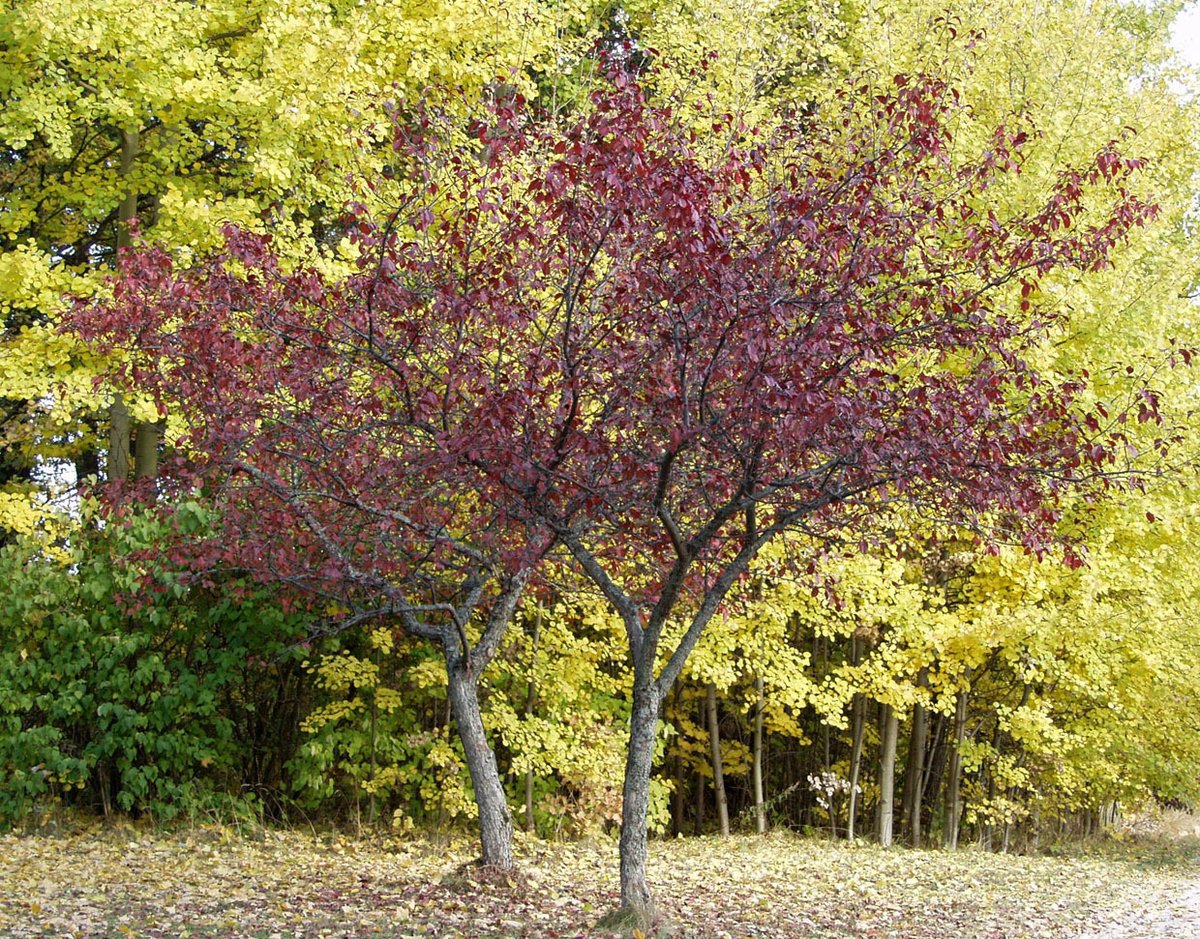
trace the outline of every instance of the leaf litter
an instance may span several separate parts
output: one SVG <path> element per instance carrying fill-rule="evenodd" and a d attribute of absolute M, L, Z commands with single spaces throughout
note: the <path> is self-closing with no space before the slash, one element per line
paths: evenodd
<path fill-rule="evenodd" d="M 591 927 L 618 903 L 616 845 L 606 838 L 570 844 L 519 839 L 519 869 L 513 873 L 475 871 L 468 842 L 310 835 L 287 831 L 258 831 L 248 839 L 220 827 L 152 833 L 96 827 L 59 836 L 9 834 L 0 838 L 0 935 L 11 937 L 186 939 L 342 939 L 436 937 L 539 939 L 613 935 Z M 881 848 L 780 836 L 682 839 L 652 843 L 650 877 L 664 922 L 655 934 L 718 939 L 788 939 L 792 937 L 855 937 L 859 939 L 1123 939 L 1200 936 L 1200 882 L 1194 866 L 1149 870 L 1132 858 L 1045 858 L 996 855 L 968 849 L 954 853 Z"/>

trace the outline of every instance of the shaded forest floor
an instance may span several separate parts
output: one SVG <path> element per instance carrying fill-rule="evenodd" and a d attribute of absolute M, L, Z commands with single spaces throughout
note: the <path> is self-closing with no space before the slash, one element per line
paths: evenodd
<path fill-rule="evenodd" d="M 470 845 L 380 838 L 362 839 L 261 830 L 234 832 L 214 827 L 163 833 L 95 826 L 60 835 L 0 836 L 0 935 L 7 937 L 305 937 L 539 937 L 604 936 L 589 927 L 616 902 L 616 849 L 608 840 L 571 844 L 520 841 L 521 873 L 513 878 L 485 879 L 462 873 Z M 875 939 L 1056 939 L 1060 937 L 1200 937 L 1200 876 L 1195 843 L 1120 844 L 1102 856 L 1040 858 L 992 855 L 969 849 L 953 854 L 858 846 L 781 836 L 689 839 L 652 844 L 651 878 L 671 928 L 661 935 L 711 937 L 867 937 Z"/>

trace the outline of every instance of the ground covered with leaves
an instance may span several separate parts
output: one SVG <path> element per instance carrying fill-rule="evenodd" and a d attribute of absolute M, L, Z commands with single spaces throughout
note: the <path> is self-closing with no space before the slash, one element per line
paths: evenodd
<path fill-rule="evenodd" d="M 94 827 L 59 835 L 0 836 L 0 935 L 8 937 L 247 937 L 270 939 L 334 937 L 544 937 L 605 936 L 591 926 L 616 903 L 616 845 L 606 840 L 575 844 L 522 841 L 520 874 L 484 877 L 469 867 L 469 845 L 258 830 L 252 832 L 205 828 L 165 833 Z M 664 915 L 663 936 L 1019 939 L 1029 937 L 1200 935 L 1197 888 L 1199 873 L 1191 854 L 1124 849 L 1109 857 L 1040 858 L 993 855 L 977 851 L 921 852 L 772 836 L 767 838 L 689 839 L 653 844 L 651 875 Z"/>

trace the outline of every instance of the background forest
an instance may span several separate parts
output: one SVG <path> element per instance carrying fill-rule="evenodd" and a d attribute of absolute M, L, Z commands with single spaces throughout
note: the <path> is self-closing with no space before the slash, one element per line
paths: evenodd
<path fill-rule="evenodd" d="M 898 508 L 870 538 L 852 529 L 808 542 L 802 533 L 763 550 L 704 632 L 662 705 L 649 792 L 648 823 L 662 835 L 791 828 L 914 844 L 1023 849 L 1099 829 L 1124 808 L 1149 801 L 1190 806 L 1200 794 L 1200 648 L 1194 626 L 1200 588 L 1194 373 L 1185 362 L 1197 340 L 1196 188 L 1200 164 L 1197 83 L 1168 45 L 1179 3 L 1040 1 L 1023 4 L 809 0 L 397 2 L 21 0 L 0 12 L 0 317 L 0 824 L 21 825 L 63 805 L 166 819 L 232 815 L 442 830 L 472 824 L 478 810 L 461 736 L 454 731 L 446 657 L 400 615 L 351 616 L 345 600 L 227 564 L 198 570 L 181 541 L 254 540 L 248 515 L 231 528 L 218 501 L 161 477 L 193 415 L 165 408 L 118 348 L 100 348 L 59 327 L 77 299 L 107 304 L 116 254 L 139 237 L 177 259 L 219 250 L 227 223 L 270 234 L 280 263 L 349 277 L 362 249 L 350 240 L 345 205 L 385 215 L 396 199 L 391 128 L 420 101 L 466 132 L 481 106 L 522 97 L 551 118 L 587 113 L 606 49 L 625 42 L 655 67 L 647 97 L 698 106 L 771 131 L 789 116 L 835 110 L 838 88 L 931 71 L 962 93 L 953 147 L 974 153 L 998 124 L 1028 122 L 1020 170 L 997 178 L 985 195 L 996 216 L 1016 216 L 1043 202 L 1065 168 L 1087 161 L 1111 138 L 1144 164 L 1123 184 L 1159 212 L 1114 246 L 1103 270 L 1052 270 L 1036 286 L 1037 299 L 1061 318 L 1031 354 L 1044 374 L 1089 376 L 1081 404 L 1111 421 L 1103 471 L 1119 483 L 1053 520 L 1066 545 L 1037 551 Z M 575 837 L 619 824 L 634 680 L 623 622 L 589 580 L 558 561 L 523 596 L 478 683 L 478 706 L 516 824 L 544 836 Z M 485 642 L 486 617 L 465 624 L 470 643 Z M 1002 300 L 1015 309 L 1026 297 L 1015 281 Z"/>

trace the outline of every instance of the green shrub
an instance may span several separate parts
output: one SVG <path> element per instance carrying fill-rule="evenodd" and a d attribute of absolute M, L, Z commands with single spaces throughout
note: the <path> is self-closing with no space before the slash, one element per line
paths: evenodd
<path fill-rule="evenodd" d="M 247 784 L 246 767 L 262 764 L 244 723 L 258 708 L 271 712 L 270 695 L 282 675 L 299 668 L 290 645 L 303 632 L 303 622 L 280 611 L 267 592 L 233 580 L 218 587 L 191 586 L 163 562 L 145 560 L 148 549 L 168 543 L 166 527 L 179 520 L 142 514 L 102 527 L 85 525 L 65 557 L 50 557 L 27 545 L 12 544 L 0 551 L 0 678 L 0 822 L 11 823 L 47 801 L 61 800 L 165 818 L 210 803 L 213 791 L 240 793 Z M 203 522 L 193 502 L 183 508 L 185 525 Z"/>

